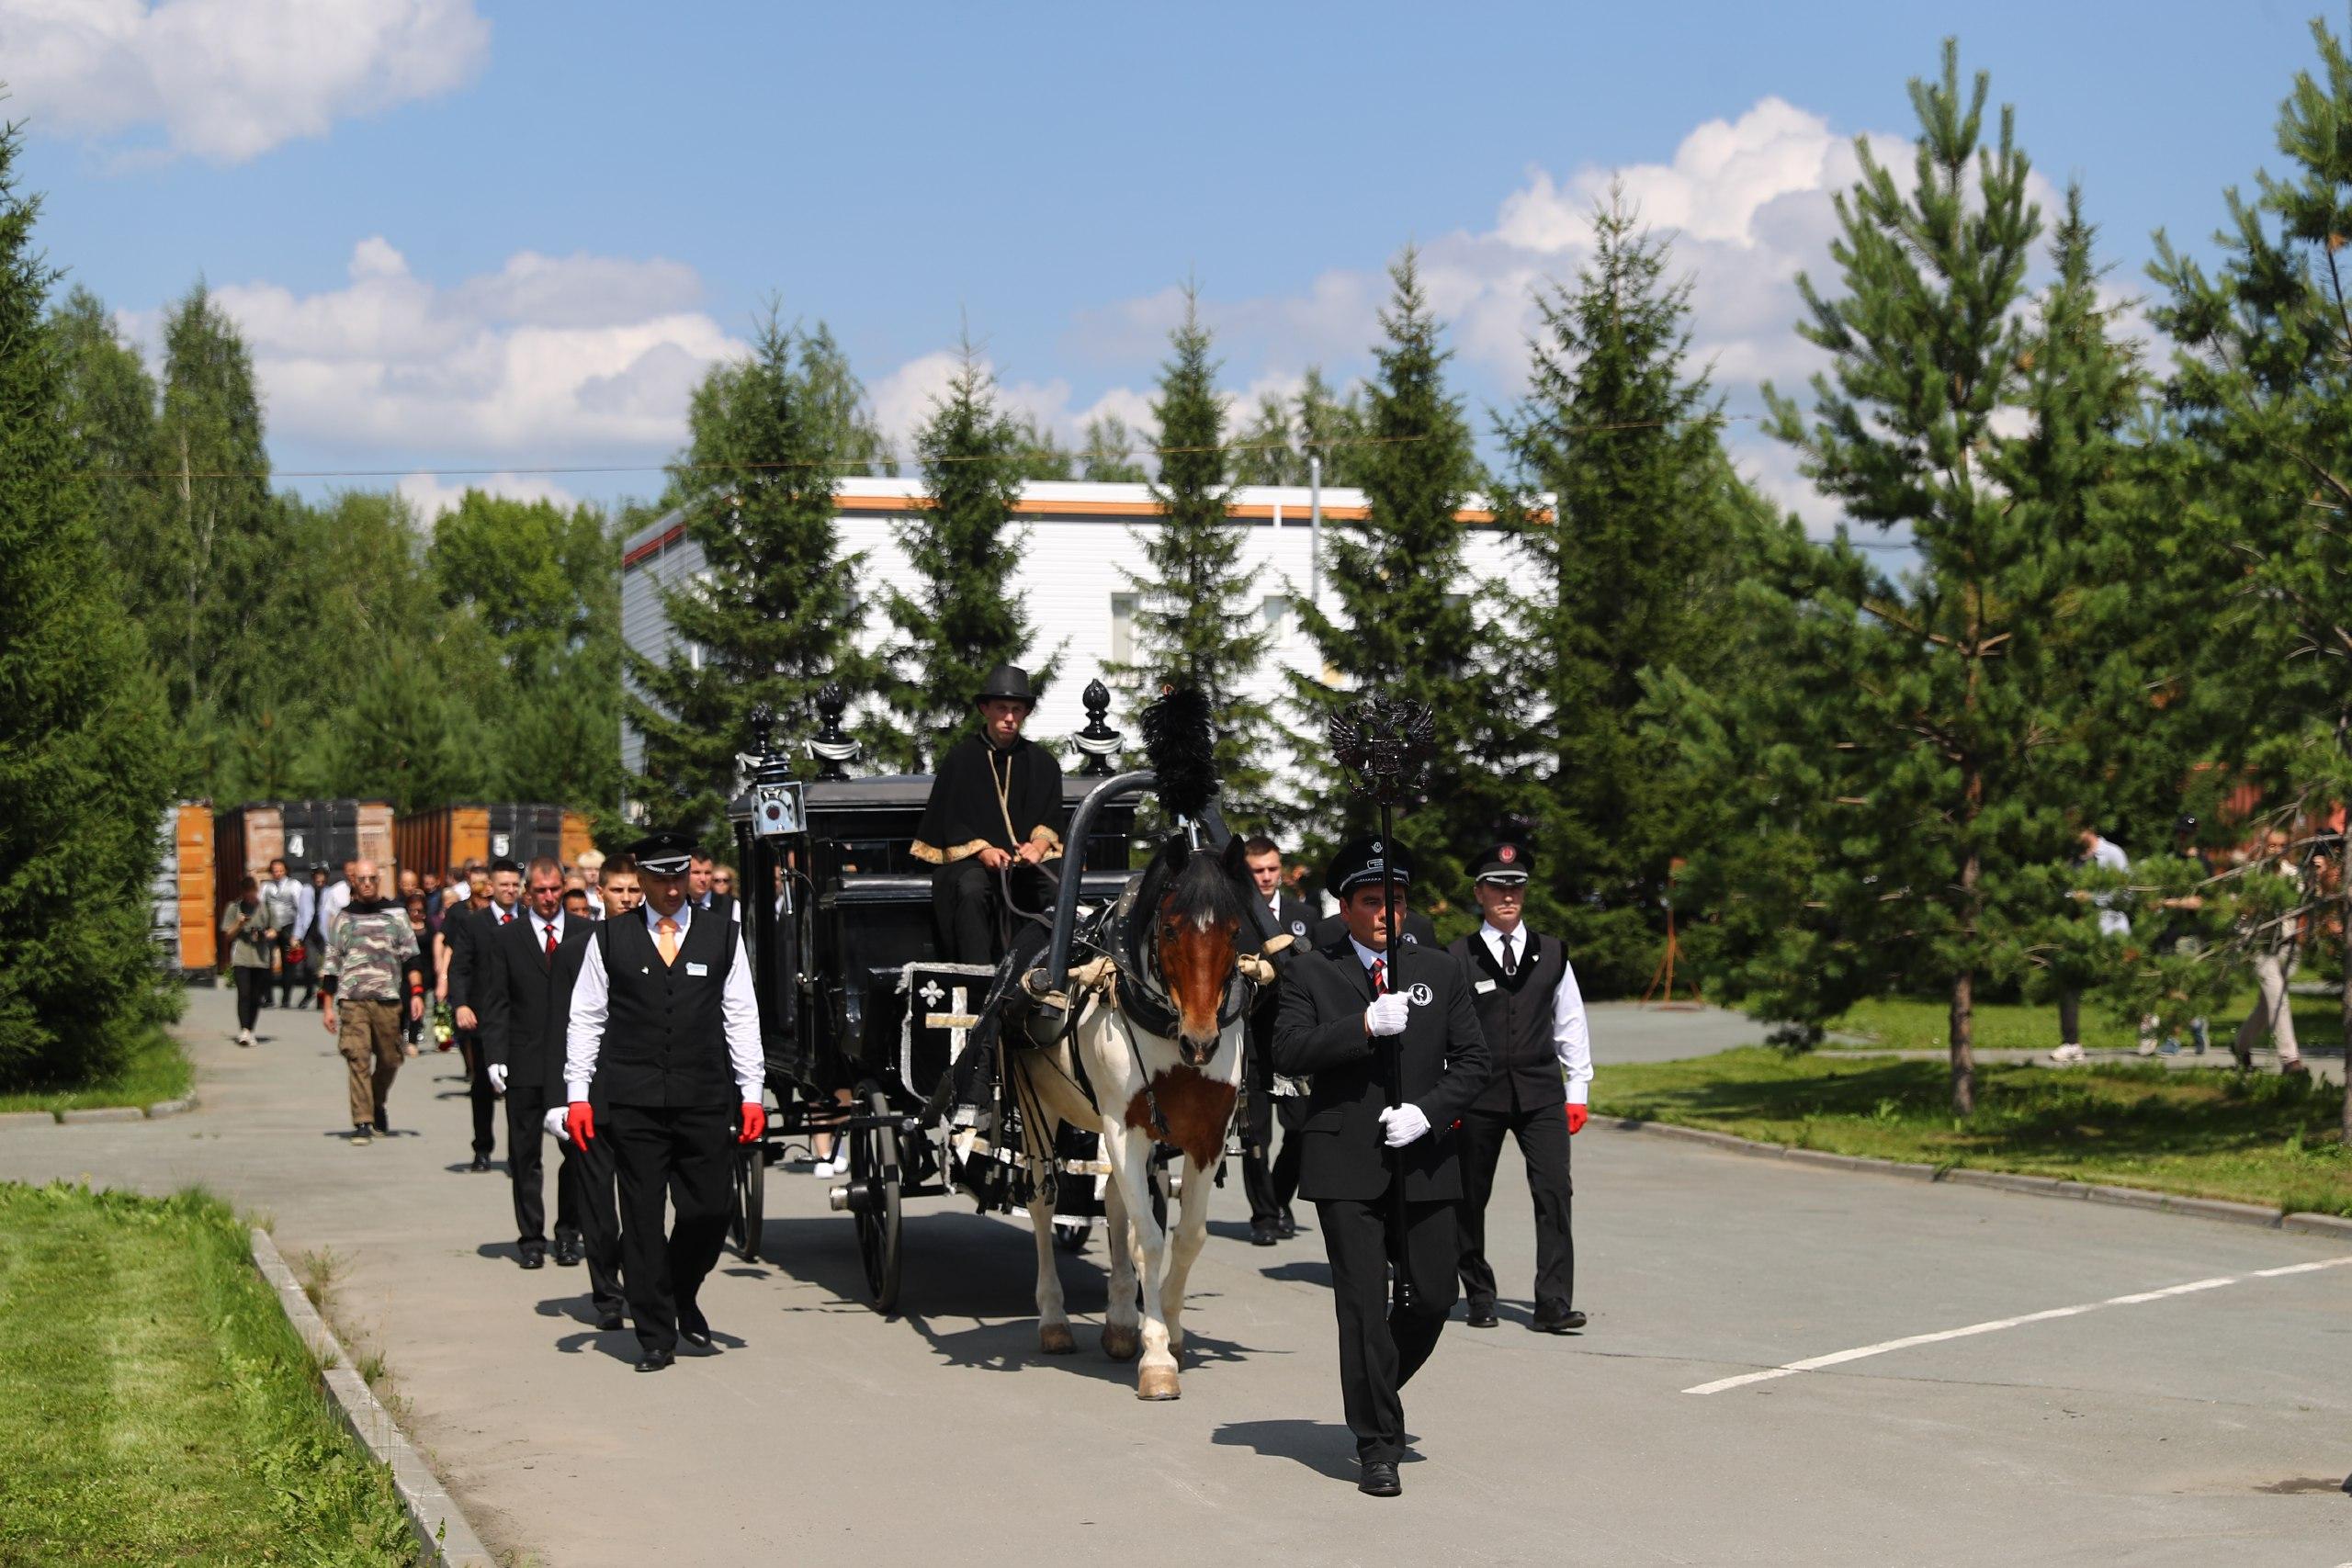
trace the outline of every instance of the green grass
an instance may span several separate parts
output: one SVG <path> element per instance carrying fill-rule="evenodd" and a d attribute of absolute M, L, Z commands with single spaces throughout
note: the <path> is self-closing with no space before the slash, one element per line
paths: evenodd
<path fill-rule="evenodd" d="M 1611 1065 L 1595 1077 L 1595 1113 L 1713 1128 L 1746 1137 L 1829 1152 L 1930 1164 L 2006 1170 L 2274 1205 L 2293 1211 L 2352 1214 L 2352 1153 L 2337 1137 L 2343 1096 L 2333 1083 L 2226 1070 L 2106 1064 L 2063 1070 L 2023 1064 L 1979 1066 L 1976 1115 L 1962 1122 L 1950 1113 L 1948 1068 L 1942 1064 L 1834 1053 L 1794 1055 L 1761 1045 L 1676 1063 Z"/>
<path fill-rule="evenodd" d="M 304 1564 L 320 1568 L 413 1563 L 415 1552 L 387 1471 L 374 1464 L 336 1423 L 308 1353 L 249 1261 L 245 1232 L 223 1203 L 196 1191 L 160 1201 L 70 1187 L 0 1184 L 0 1564 Z"/>
<path fill-rule="evenodd" d="M 178 1042 L 162 1026 L 154 1026 L 136 1040 L 119 1070 L 101 1079 L 75 1089 L 0 1094 L 0 1111 L 53 1111 L 118 1106 L 141 1106 L 187 1097 L 193 1086 L 192 1066 Z"/>
<path fill-rule="evenodd" d="M 1891 998 L 1862 1001 L 1828 1027 L 1836 1032 L 1864 1037 L 1868 1043 L 1860 1047 L 1832 1041 L 1825 1049 L 1949 1050 L 1949 1015 L 1946 1002 L 1928 998 Z M 2061 1043 L 2055 1005 L 1980 1004 L 1973 1009 L 1973 1043 L 1979 1049 L 2013 1048 L 2047 1052 Z M 2340 1050 L 2345 1032 L 2339 1005 L 2334 998 L 2297 997 L 2290 1003 L 2300 1043 L 2307 1050 Z M 2130 1049 L 2137 1044 L 2136 1028 L 2086 1001 L 2081 1013 L 2083 1045 L 2094 1049 Z M 2238 1025 L 2256 1004 L 2251 991 L 2211 1019 L 2210 1055 L 2218 1053 L 2224 1061 Z M 2267 1037 L 2257 1050 L 2268 1047 Z"/>

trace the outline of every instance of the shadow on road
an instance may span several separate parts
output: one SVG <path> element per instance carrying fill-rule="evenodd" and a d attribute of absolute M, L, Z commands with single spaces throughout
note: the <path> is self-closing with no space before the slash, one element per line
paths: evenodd
<path fill-rule="evenodd" d="M 1351 1434 L 1341 1424 L 1298 1418 L 1286 1418 L 1226 1424 L 1212 1433 L 1213 1444 L 1248 1448 L 1262 1457 L 1289 1459 L 1331 1479 L 1355 1482 L 1358 1474 Z"/>

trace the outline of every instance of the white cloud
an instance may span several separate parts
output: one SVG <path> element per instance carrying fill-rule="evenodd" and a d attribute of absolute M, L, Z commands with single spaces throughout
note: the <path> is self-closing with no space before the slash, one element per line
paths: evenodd
<path fill-rule="evenodd" d="M 669 261 L 518 254 L 495 273 L 442 288 L 416 276 L 392 244 L 377 236 L 355 246 L 346 287 L 305 295 L 268 283 L 220 286 L 213 297 L 241 327 L 252 351 L 273 434 L 331 452 L 413 451 L 499 462 L 666 457 L 684 441 L 688 396 L 711 364 L 747 352 L 708 315 L 693 308 L 699 287 L 692 269 Z"/>
<path fill-rule="evenodd" d="M 447 93 L 472 79 L 488 57 L 490 28 L 469 0 L 0 0 L 0 68 L 12 96 L 11 114 L 29 117 L 35 126 L 108 140 L 158 131 L 161 144 L 133 142 L 151 153 L 192 154 L 222 164 L 245 161 L 294 139 L 324 135 L 335 120 Z"/>
<path fill-rule="evenodd" d="M 1099 416 L 1116 415 L 1134 428 L 1149 429 L 1151 393 L 1116 386 L 1080 406 L 1070 382 L 1056 377 L 1043 382 L 1020 380 L 998 383 L 995 393 L 1001 409 L 1027 416 L 1065 446 L 1078 446 L 1088 423 Z M 937 350 L 910 360 L 871 384 L 867 392 L 876 422 L 904 462 L 911 463 L 914 434 L 946 394 L 963 359 L 953 350 Z M 995 369 L 984 355 L 978 363 L 993 377 Z"/>
<path fill-rule="evenodd" d="M 445 476 L 420 471 L 407 475 L 398 482 L 397 491 L 409 503 L 420 524 L 428 526 L 442 513 L 457 509 L 469 491 L 480 491 L 497 497 L 528 502 L 548 501 L 565 510 L 576 505 L 578 498 L 544 476 L 500 473 L 484 476 L 466 475 Z"/>

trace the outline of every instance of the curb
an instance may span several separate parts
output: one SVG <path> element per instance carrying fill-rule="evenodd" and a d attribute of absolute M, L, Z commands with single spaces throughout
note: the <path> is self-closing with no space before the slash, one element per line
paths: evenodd
<path fill-rule="evenodd" d="M 1617 1130 L 1672 1138 L 1756 1157 L 1776 1158 L 1810 1167 L 1993 1190 L 2030 1196 L 2096 1202 L 2222 1222 L 2352 1240 L 2352 1218 L 2313 1213 L 2287 1213 L 2276 1208 L 2139 1189 L 2086 1183 L 2054 1178 L 1958 1167 L 1938 1168 L 1921 1164 L 1840 1155 L 1745 1139 L 1724 1133 L 1631 1118 L 1611 1118 L 1608 1122 Z"/>
<path fill-rule="evenodd" d="M 458 1568 L 495 1568 L 494 1560 L 456 1503 L 354 1367 L 349 1357 L 313 1306 L 266 1231 L 249 1230 L 251 1257 L 258 1271 L 274 1289 L 291 1325 L 322 1368 L 324 1387 L 345 1425 L 377 1461 L 389 1467 L 412 1530 L 420 1545 L 422 1564 Z"/>
<path fill-rule="evenodd" d="M 31 1125 L 65 1124 L 69 1125 L 119 1123 L 164 1118 L 190 1112 L 199 1108 L 198 1097 L 192 1091 L 185 1097 L 154 1102 L 145 1106 L 119 1106 L 65 1110 L 0 1112 L 0 1131 Z"/>

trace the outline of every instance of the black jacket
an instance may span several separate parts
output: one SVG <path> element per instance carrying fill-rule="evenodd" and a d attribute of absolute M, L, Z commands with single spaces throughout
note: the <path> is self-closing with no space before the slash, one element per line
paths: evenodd
<path fill-rule="evenodd" d="M 445 921 L 443 933 L 449 948 L 447 1002 L 453 1010 L 459 1006 L 480 1008 L 473 996 L 481 964 L 481 948 L 501 929 L 495 902 L 478 911 L 460 906 Z M 527 921 L 527 913 L 519 903 L 513 909 L 514 919 Z"/>
<path fill-rule="evenodd" d="M 1384 1044 L 1366 1033 L 1363 1015 L 1374 996 L 1371 979 L 1344 935 L 1339 942 L 1302 959 L 1283 984 L 1272 1043 L 1272 1064 L 1277 1072 L 1313 1078 L 1302 1135 L 1301 1195 L 1312 1201 L 1376 1199 L 1388 1188 L 1387 1162 L 1378 1115 L 1389 1101 L 1380 1075 Z M 1393 971 L 1393 987 L 1410 993 L 1426 988 L 1427 1000 L 1416 998 L 1401 1040 L 1401 1099 L 1419 1107 L 1432 1131 L 1402 1151 L 1408 1201 L 1457 1199 L 1463 1190 L 1452 1126 L 1486 1083 L 1490 1061 L 1460 965 L 1435 946 L 1407 946 Z"/>
<path fill-rule="evenodd" d="M 488 1062 L 507 1066 L 513 1086 L 537 1085 L 547 1088 L 552 1104 L 562 1104 L 566 1097 L 563 1076 L 571 995 L 594 925 L 582 918 L 566 919 L 552 965 L 539 944 L 528 912 L 506 926 L 480 932 L 473 990 L 480 1038 Z"/>

